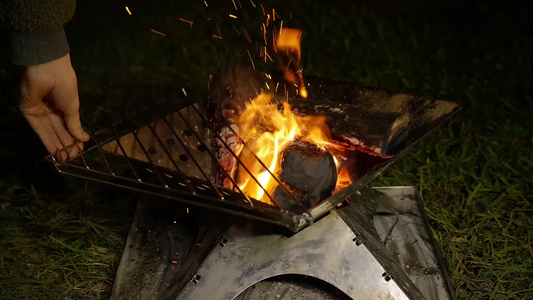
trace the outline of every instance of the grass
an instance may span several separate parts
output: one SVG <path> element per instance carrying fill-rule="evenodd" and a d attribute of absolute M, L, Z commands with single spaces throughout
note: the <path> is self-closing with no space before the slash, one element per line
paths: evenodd
<path fill-rule="evenodd" d="M 533 299 L 533 253 L 533 182 L 532 100 L 533 40 L 526 29 L 531 22 L 527 13 L 531 3 L 516 1 L 469 1 L 427 2 L 411 0 L 400 3 L 392 1 L 372 1 L 350 4 L 335 0 L 313 5 L 296 2 L 271 4 L 284 16 L 289 10 L 293 17 L 283 25 L 304 28 L 302 63 L 305 73 L 458 102 L 463 108 L 452 120 L 411 149 L 373 184 L 378 185 L 415 185 L 423 196 L 434 233 L 460 299 Z M 4 61 L 0 68 L 0 95 L 4 102 L 0 114 L 0 227 L 0 299 L 94 299 L 107 297 L 134 208 L 133 196 L 109 187 L 57 175 L 51 167 L 42 162 L 44 150 L 16 110 L 18 70 Z M 67 27 L 74 66 L 78 74 L 82 120 L 87 128 L 95 130 L 141 107 L 144 101 L 158 98 L 188 84 L 205 91 L 208 74 L 215 71 L 235 49 L 242 49 L 237 37 L 230 38 L 231 27 L 253 22 L 258 10 L 239 10 L 238 21 L 224 16 L 235 11 L 231 2 L 205 7 L 203 3 L 156 1 L 149 5 L 143 2 L 78 1 L 78 14 Z M 211 39 L 214 27 L 205 16 L 219 21 L 225 40 Z M 134 15 L 127 15 L 123 5 L 128 5 Z M 165 33 L 166 37 L 152 33 L 150 28 Z M 179 20 L 195 20 L 193 27 Z"/>

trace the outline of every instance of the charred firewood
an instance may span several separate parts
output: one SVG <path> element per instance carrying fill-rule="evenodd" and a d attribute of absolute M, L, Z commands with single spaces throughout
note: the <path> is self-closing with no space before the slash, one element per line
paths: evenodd
<path fill-rule="evenodd" d="M 298 210 L 302 208 L 309 209 L 330 196 L 335 187 L 337 179 L 337 175 L 335 163 L 332 155 L 326 150 L 322 149 L 311 143 L 303 141 L 294 141 L 289 144 L 280 154 L 281 167 L 276 175 L 284 185 L 285 189 L 280 186 L 276 187 L 272 194 L 275 201 L 281 208 L 293 211 Z"/>
<path fill-rule="evenodd" d="M 239 133 L 240 129 L 234 122 L 234 117 L 241 115 L 250 101 L 273 86 L 270 79 L 265 72 L 258 69 L 254 69 L 249 63 L 237 63 L 233 62 L 226 65 L 218 72 L 211 76 L 209 83 L 207 110 L 213 132 L 222 138 L 213 138 L 213 147 L 218 160 L 220 162 L 226 173 L 230 173 L 236 168 L 237 164 L 236 159 L 231 152 L 236 150 L 241 143 L 235 133 Z M 220 171 L 216 181 L 226 187 L 230 188 L 230 182 Z"/>
<path fill-rule="evenodd" d="M 249 64 L 230 63 L 226 65 L 217 73 L 211 76 L 209 83 L 208 100 L 208 113 L 215 127 L 221 128 L 232 124 L 231 118 L 236 115 L 240 115 L 246 107 L 246 104 L 256 97 L 262 92 L 267 90 L 271 86 L 268 82 L 269 80 L 263 71 L 256 70 Z"/>
<path fill-rule="evenodd" d="M 326 122 L 332 135 L 336 138 L 347 142 L 353 145 L 367 147 L 370 151 L 382 154 L 383 146 L 383 142 L 391 133 L 392 127 L 399 118 L 401 113 L 372 110 L 357 104 L 336 102 L 320 99 L 316 99 L 310 98 L 306 99 L 296 98 L 289 98 L 288 102 L 291 106 L 295 114 L 304 115 L 321 115 L 326 116 Z"/>

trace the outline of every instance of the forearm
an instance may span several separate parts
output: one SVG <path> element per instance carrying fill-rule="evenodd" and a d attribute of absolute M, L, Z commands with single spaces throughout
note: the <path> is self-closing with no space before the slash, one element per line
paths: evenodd
<path fill-rule="evenodd" d="M 69 49 L 65 34 L 62 26 L 71 19 L 75 11 L 76 4 L 76 0 L 0 0 L 0 26 L 5 27 L 11 31 L 10 38 L 11 57 L 14 64 L 21 65 L 33 65 L 46 63 L 64 56 L 69 53 Z"/>
<path fill-rule="evenodd" d="M 76 4 L 76 0 L 0 0 L 0 21 L 4 27 L 20 32 L 44 32 L 57 29 L 70 20 L 75 12 Z"/>
<path fill-rule="evenodd" d="M 69 48 L 63 27 L 58 29 L 34 33 L 30 32 L 26 32 L 12 31 L 10 35 L 11 55 L 12 62 L 17 65 L 21 65 L 25 66 L 43 64 L 57 59 L 63 57 L 69 53 Z"/>

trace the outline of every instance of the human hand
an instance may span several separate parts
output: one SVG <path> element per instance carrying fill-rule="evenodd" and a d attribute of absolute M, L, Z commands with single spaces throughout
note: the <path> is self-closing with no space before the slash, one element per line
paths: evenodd
<path fill-rule="evenodd" d="M 89 140 L 89 136 L 82 128 L 79 115 L 79 101 L 76 75 L 72 67 L 69 53 L 67 55 L 53 61 L 39 65 L 27 66 L 21 82 L 21 91 L 19 108 L 29 124 L 50 153 L 54 152 L 72 144 L 75 139 L 85 142 Z M 78 151 L 77 147 L 72 147 L 67 153 L 69 157 L 77 156 Z M 61 159 L 67 159 L 63 154 Z"/>

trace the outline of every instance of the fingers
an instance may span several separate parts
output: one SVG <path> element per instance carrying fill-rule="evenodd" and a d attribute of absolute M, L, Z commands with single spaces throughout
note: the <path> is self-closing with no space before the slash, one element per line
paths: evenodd
<path fill-rule="evenodd" d="M 39 137 L 41 141 L 49 153 L 54 153 L 58 150 L 63 148 L 63 145 L 56 133 L 52 124 L 51 120 L 47 117 L 48 113 L 43 108 L 35 107 L 28 109 L 21 109 L 24 116 L 30 126 Z M 64 159 L 68 158 L 63 154 L 59 154 L 61 155 L 60 159 L 64 160 Z"/>
<path fill-rule="evenodd" d="M 21 82 L 21 91 L 19 108 L 30 126 L 39 137 L 48 151 L 51 153 L 55 152 L 63 146 L 56 134 L 50 121 L 46 117 L 50 112 L 48 108 L 43 105 L 42 98 L 50 91 L 51 82 L 44 78 L 27 70 Z"/>
<path fill-rule="evenodd" d="M 71 135 L 77 139 L 81 141 L 85 142 L 89 141 L 90 137 L 83 129 L 80 120 L 79 111 L 76 107 L 76 109 L 70 109 L 63 112 L 63 116 L 65 123 L 66 127 Z"/>
<path fill-rule="evenodd" d="M 58 150 L 73 144 L 75 138 L 81 141 L 88 141 L 90 137 L 82 128 L 79 113 L 79 102 L 76 75 L 70 63 L 70 55 L 61 58 L 45 64 L 27 67 L 21 85 L 21 95 L 20 108 L 24 116 L 32 128 L 37 134 L 46 148 L 50 153 L 54 153 Z M 66 154 L 71 157 L 76 156 L 83 145 L 67 148 L 68 153 L 62 151 L 60 159 L 66 159 Z M 44 96 L 51 101 L 43 102 Z"/>
<path fill-rule="evenodd" d="M 83 129 L 81 125 L 79 111 L 79 100 L 76 75 L 70 63 L 70 58 L 68 55 L 64 58 L 60 59 L 62 71 L 57 78 L 54 87 L 50 92 L 50 96 L 54 105 L 59 111 L 61 113 L 67 129 L 72 136 L 81 141 L 87 142 L 90 137 Z"/>
<path fill-rule="evenodd" d="M 77 156 L 79 152 L 77 146 L 73 145 L 75 141 L 71 134 L 67 130 L 61 116 L 57 114 L 52 113 L 47 116 L 55 133 L 58 138 L 63 146 L 68 148 L 65 149 L 68 156 L 72 158 Z"/>

